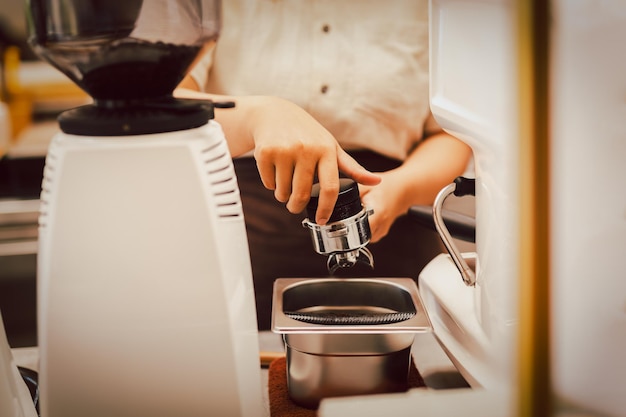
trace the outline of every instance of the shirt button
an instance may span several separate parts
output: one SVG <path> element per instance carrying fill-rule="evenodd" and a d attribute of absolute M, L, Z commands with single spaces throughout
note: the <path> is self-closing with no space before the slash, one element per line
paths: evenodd
<path fill-rule="evenodd" d="M 320 91 L 322 94 L 326 94 L 328 90 L 328 85 L 322 85 L 320 89 Z"/>
<path fill-rule="evenodd" d="M 324 24 L 322 27 L 322 31 L 325 33 L 328 33 L 330 30 L 330 26 L 328 24 Z"/>

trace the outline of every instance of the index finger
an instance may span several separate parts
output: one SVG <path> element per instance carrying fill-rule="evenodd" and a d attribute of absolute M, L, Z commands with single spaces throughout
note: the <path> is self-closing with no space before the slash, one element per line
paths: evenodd
<path fill-rule="evenodd" d="M 332 213 L 338 196 L 339 188 L 339 172 L 335 156 L 325 155 L 318 161 L 318 180 L 320 188 L 319 195 L 318 204 L 316 212 L 316 224 L 325 225 L 328 221 Z"/>
<path fill-rule="evenodd" d="M 371 186 L 378 185 L 381 181 L 381 177 L 378 175 L 369 171 L 362 166 L 344 150 L 342 148 L 338 148 L 337 159 L 337 163 L 340 170 L 345 174 L 360 184 Z"/>

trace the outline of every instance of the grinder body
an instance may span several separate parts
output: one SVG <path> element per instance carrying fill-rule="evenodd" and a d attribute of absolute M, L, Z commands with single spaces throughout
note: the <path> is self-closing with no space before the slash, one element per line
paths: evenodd
<path fill-rule="evenodd" d="M 101 416 L 131 417 L 142 416 L 205 415 L 258 416 L 263 410 L 254 295 L 244 222 L 236 179 L 220 125 L 212 121 L 202 127 L 175 132 L 127 137 L 88 137 L 58 133 L 50 147 L 44 174 L 39 240 L 38 279 L 41 407 L 43 417 Z"/>

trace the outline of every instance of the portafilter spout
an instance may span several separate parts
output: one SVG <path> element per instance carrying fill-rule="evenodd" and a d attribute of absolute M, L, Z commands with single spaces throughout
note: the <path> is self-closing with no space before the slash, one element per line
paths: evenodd
<path fill-rule="evenodd" d="M 360 262 L 373 268 L 374 263 L 372 253 L 365 247 L 369 242 L 371 235 L 368 218 L 373 213 L 373 209 L 367 209 L 362 206 L 357 184 L 352 179 L 342 178 L 340 182 L 339 194 L 333 212 L 326 225 L 319 225 L 314 221 L 319 199 L 320 188 L 319 184 L 313 184 L 310 201 L 307 206 L 307 216 L 301 224 L 310 231 L 314 248 L 317 253 L 328 256 L 327 267 L 330 274 L 334 273 L 337 269 L 351 267 Z"/>

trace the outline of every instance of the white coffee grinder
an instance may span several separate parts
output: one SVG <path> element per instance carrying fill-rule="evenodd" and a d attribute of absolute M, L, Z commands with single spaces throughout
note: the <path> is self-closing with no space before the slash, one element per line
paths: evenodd
<path fill-rule="evenodd" d="M 220 1 L 127 0 L 123 2 L 32 0 L 28 10 L 33 32 L 32 44 L 38 53 L 92 96 L 94 103 L 62 113 L 59 119 L 62 132 L 55 136 L 49 148 L 42 185 L 38 267 L 38 302 L 40 362 L 41 416 L 259 416 L 263 410 L 255 305 L 245 228 L 236 178 L 223 132 L 212 116 L 215 103 L 173 99 L 172 93 L 200 51 L 218 38 L 220 23 Z"/>

